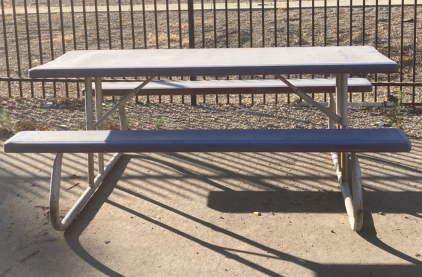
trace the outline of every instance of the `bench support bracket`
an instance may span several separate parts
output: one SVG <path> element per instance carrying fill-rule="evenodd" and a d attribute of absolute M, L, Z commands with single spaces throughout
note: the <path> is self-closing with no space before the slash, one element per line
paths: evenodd
<path fill-rule="evenodd" d="M 329 109 L 320 104 L 310 97 L 304 92 L 299 88 L 290 83 L 288 80 L 280 75 L 275 75 L 276 79 L 277 78 L 287 85 L 287 86 L 291 88 L 294 93 L 295 93 L 303 99 L 309 104 L 314 106 L 326 115 L 337 124 L 341 124 L 341 117 L 336 114 Z"/>
<path fill-rule="evenodd" d="M 118 109 L 121 107 L 125 107 L 123 106 L 133 97 L 138 95 L 138 94 L 141 90 L 143 88 L 157 76 L 152 76 L 145 81 L 140 85 L 134 89 L 125 94 L 124 96 L 120 98 L 118 103 L 115 105 L 100 118 L 98 118 L 96 122 L 93 125 L 94 128 L 98 128 L 103 122 L 105 120 Z M 99 106 L 96 106 L 96 109 L 99 109 L 101 107 L 101 103 Z M 97 90 L 96 93 L 97 95 Z"/>

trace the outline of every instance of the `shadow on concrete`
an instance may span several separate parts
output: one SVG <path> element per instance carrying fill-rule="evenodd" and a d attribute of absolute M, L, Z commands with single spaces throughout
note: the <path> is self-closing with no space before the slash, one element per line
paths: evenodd
<path fill-rule="evenodd" d="M 104 203 L 111 205 L 155 225 L 227 257 L 266 275 L 273 276 L 281 276 L 279 273 L 232 253 L 236 252 L 245 252 L 239 249 L 228 248 L 215 245 L 197 238 L 178 229 L 146 216 L 130 208 L 114 202 L 108 199 L 113 190 L 119 190 L 167 210 L 203 226 L 269 253 L 267 258 L 287 261 L 311 270 L 318 276 L 418 276 L 422 270 L 422 262 L 399 251 L 387 245 L 378 239 L 371 213 L 376 211 L 369 205 L 366 210 L 363 230 L 358 235 L 375 246 L 393 255 L 410 263 L 410 265 L 397 265 L 393 264 L 381 265 L 369 264 L 365 265 L 357 264 L 322 264 L 290 255 L 271 247 L 252 240 L 171 207 L 160 202 L 118 185 L 119 180 L 123 174 L 129 162 L 133 159 L 140 159 L 140 155 L 124 155 L 106 178 L 101 186 L 80 214 L 79 219 L 72 224 L 64 234 L 65 240 L 71 249 L 84 261 L 104 274 L 110 276 L 123 276 L 122 274 L 111 269 L 96 259 L 81 245 L 79 238 L 98 212 Z M 222 192 L 210 192 L 208 203 L 209 207 L 223 212 L 249 212 L 261 208 L 278 212 L 329 212 L 344 213 L 341 194 L 337 192 L 295 192 L 284 190 L 265 192 L 252 192 L 227 190 Z M 402 200 L 402 193 L 396 192 L 370 192 L 365 194 L 365 200 L 370 203 L 374 198 L 382 197 L 389 200 L 381 203 L 396 203 Z M 380 207 L 386 212 L 391 211 L 415 215 L 419 211 L 411 210 L 405 205 L 390 205 L 384 204 Z M 407 202 L 410 196 L 413 200 L 421 199 L 420 193 L 411 194 L 405 193 Z M 273 203 L 277 199 L 290 199 L 277 205 Z M 247 252 L 251 255 L 266 256 L 260 253 Z M 167 163 L 177 171 L 182 168 Z M 184 172 L 192 176 L 197 175 L 184 169 Z"/>
<path fill-rule="evenodd" d="M 299 213 L 311 212 L 314 213 L 344 213 L 345 209 L 341 192 L 319 192 L 278 190 L 280 191 L 210 191 L 208 201 L 208 207 L 221 212 L 228 213 L 251 213 L 255 211 L 264 212 Z M 371 212 L 396 213 L 407 214 L 421 218 L 422 208 L 422 192 L 364 191 L 364 198 L 365 203 L 364 209 Z M 377 203 L 376 208 L 371 205 L 373 202 Z"/>

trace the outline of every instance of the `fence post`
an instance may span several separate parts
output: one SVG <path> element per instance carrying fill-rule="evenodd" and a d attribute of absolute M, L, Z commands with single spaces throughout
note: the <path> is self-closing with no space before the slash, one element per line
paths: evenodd
<path fill-rule="evenodd" d="M 193 0 L 188 0 L 188 17 L 189 37 L 189 48 L 195 48 L 195 37 L 194 30 L 195 32 L 194 25 L 194 9 Z M 196 107 L 197 103 L 196 95 L 191 95 L 191 105 Z M 196 80 L 196 76 L 190 76 L 190 81 L 194 81 Z"/>

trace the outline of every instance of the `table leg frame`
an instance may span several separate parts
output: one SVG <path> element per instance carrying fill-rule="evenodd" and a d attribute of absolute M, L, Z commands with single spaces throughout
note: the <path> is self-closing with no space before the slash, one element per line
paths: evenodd
<path fill-rule="evenodd" d="M 68 228 L 75 218 L 86 204 L 105 178 L 110 171 L 117 162 L 122 155 L 122 153 L 116 153 L 110 160 L 104 168 L 104 172 L 96 176 L 92 186 L 90 184 L 85 191 L 68 212 L 63 219 L 61 219 L 59 202 L 60 192 L 61 171 L 62 165 L 63 153 L 57 153 L 53 166 L 51 177 L 50 190 L 50 218 L 53 228 L 59 231 L 63 231 Z"/>
<path fill-rule="evenodd" d="M 87 171 L 88 177 L 88 184 L 89 186 L 62 220 L 60 216 L 59 201 L 61 172 L 63 153 L 58 153 L 55 159 L 52 171 L 50 189 L 50 216 L 53 227 L 57 230 L 61 231 L 66 229 L 85 205 L 101 183 L 105 177 L 123 153 L 116 153 L 104 167 L 104 157 L 103 153 L 98 153 L 98 175 L 94 178 L 95 174 L 94 163 L 94 153 L 88 153 L 87 157 L 88 165 Z M 126 119 L 125 108 L 125 103 L 140 92 L 142 88 L 155 78 L 155 76 L 150 77 L 139 86 L 121 98 L 118 104 L 115 106 L 103 116 L 102 105 L 103 98 L 102 91 L 102 77 L 95 77 L 96 92 L 95 103 L 95 115 L 96 121 L 94 124 L 93 112 L 93 102 L 92 77 L 85 77 L 85 101 L 86 123 L 86 130 L 94 130 L 117 109 L 119 109 L 120 122 L 121 126 L 121 130 L 128 130 Z"/>
<path fill-rule="evenodd" d="M 353 231 L 360 231 L 363 224 L 363 192 L 360 167 L 356 153 L 332 153 L 333 162 L 335 167 L 340 186 L 349 220 L 350 226 Z M 336 79 L 336 112 L 339 117 L 340 115 L 340 121 L 339 128 L 347 128 L 348 122 L 348 74 L 337 74 Z M 330 95 L 330 109 L 333 103 L 332 95 Z M 352 193 L 349 191 L 351 186 Z"/>
<path fill-rule="evenodd" d="M 350 162 L 348 153 L 331 153 L 340 186 L 344 200 L 347 214 L 348 214 L 350 225 L 353 231 L 357 231 L 361 230 L 363 223 L 363 203 L 361 173 L 358 159 L 355 153 L 350 153 Z M 297 94 L 310 104 L 313 105 L 328 116 L 328 128 L 332 129 L 336 128 L 335 124 L 337 123 L 337 128 L 347 128 L 348 120 L 348 74 L 336 74 L 336 100 L 331 92 L 329 95 L 330 100 L 328 109 L 316 102 L 305 93 L 290 83 L 283 77 L 279 75 L 275 76 L 287 85 Z M 352 193 L 350 192 L 349 183 L 349 174 L 351 175 L 351 183 Z M 349 163 L 350 163 L 351 169 L 349 173 Z"/>
<path fill-rule="evenodd" d="M 349 219 L 350 225 L 353 231 L 357 231 L 361 230 L 363 223 L 363 204 L 361 174 L 358 158 L 354 152 L 350 154 L 351 160 L 349 161 L 349 157 L 348 153 L 332 153 L 333 162 L 335 167 L 338 179 L 345 203 L 346 209 Z M 93 181 L 93 154 L 88 154 L 88 173 L 90 186 L 61 222 L 58 216 L 58 198 L 60 182 L 60 172 L 62 155 L 58 154 L 53 169 L 51 185 L 50 204 L 50 210 L 53 227 L 58 230 L 64 230 L 86 203 L 94 192 L 103 178 L 97 185 L 97 180 L 99 176 L 104 176 L 108 173 L 107 168 L 114 158 L 112 158 L 103 171 L 102 168 L 104 163 L 102 154 L 99 154 L 99 175 Z M 291 87 L 294 92 L 298 94 L 308 102 L 316 106 L 329 117 L 328 128 L 335 128 L 334 123 L 337 123 L 339 128 L 347 128 L 348 84 L 348 74 L 338 74 L 336 77 L 336 102 L 330 93 L 330 105 L 328 109 L 322 107 L 312 99 L 308 99 L 306 94 L 286 81 L 283 77 L 277 75 L 277 77 Z M 102 100 L 101 79 L 96 77 L 96 117 L 97 121 L 94 126 L 92 116 L 92 78 L 85 78 L 86 96 L 86 108 L 87 130 L 91 130 L 110 114 L 107 114 L 101 118 L 102 114 L 100 99 Z M 151 77 L 141 86 L 134 91 L 125 95 L 120 103 L 111 110 L 119 108 L 120 121 L 122 130 L 127 130 L 125 110 L 125 104 L 130 97 L 134 95 L 154 77 Z M 353 196 L 350 191 L 348 174 L 351 174 L 351 184 Z M 351 173 L 349 170 L 348 162 L 351 163 Z M 115 157 L 123 155 L 121 153 L 116 153 Z M 51 200 L 57 199 L 57 203 Z"/>

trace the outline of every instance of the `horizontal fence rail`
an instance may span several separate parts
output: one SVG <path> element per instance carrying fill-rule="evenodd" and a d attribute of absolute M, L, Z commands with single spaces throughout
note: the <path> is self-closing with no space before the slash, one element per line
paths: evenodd
<path fill-rule="evenodd" d="M 126 49 L 149 48 L 221 48 L 312 46 L 371 45 L 400 65 L 400 72 L 395 74 L 370 74 L 362 76 L 369 79 L 375 87 L 372 93 L 354 93 L 349 100 L 356 102 L 382 102 L 402 91 L 404 104 L 418 106 L 422 105 L 422 56 L 420 43 L 422 36 L 421 4 L 414 0 L 327 0 L 311 1 L 289 0 L 282 1 L 246 0 L 142 0 L 0 0 L 0 96 L 13 97 L 80 97 L 83 81 L 74 79 L 34 80 L 28 78 L 28 69 L 50 61 L 68 51 L 76 49 Z M 263 96 L 258 100 L 267 103 L 282 101 L 290 102 L 290 95 Z M 225 79 L 271 78 L 274 76 L 226 76 Z M 171 79 L 196 80 L 188 76 L 175 76 Z M 228 95 L 224 100 L 216 96 L 213 101 L 229 101 Z M 202 76 L 195 79 L 216 79 L 212 76 Z M 290 77 L 311 78 L 320 76 L 286 76 Z M 236 98 L 240 102 L 245 95 L 240 95 Z"/>

